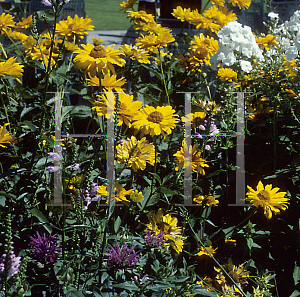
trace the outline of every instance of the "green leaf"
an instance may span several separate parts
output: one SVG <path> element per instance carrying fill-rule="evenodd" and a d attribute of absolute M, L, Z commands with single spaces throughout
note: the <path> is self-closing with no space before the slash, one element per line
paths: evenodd
<path fill-rule="evenodd" d="M 29 106 L 31 107 L 25 107 L 22 111 L 20 117 L 20 119 L 26 114 L 30 111 L 34 109 L 36 107 Z"/>
<path fill-rule="evenodd" d="M 46 225 L 47 224 L 49 223 L 48 219 L 45 216 L 41 211 L 36 208 L 35 208 L 28 210 L 41 222 L 46 224 L 43 224 L 44 228 L 50 233 L 52 232 L 52 228 Z"/>
<path fill-rule="evenodd" d="M 197 289 L 199 288 L 195 289 L 191 292 L 194 293 L 201 294 L 201 296 L 207 296 L 214 297 L 219 296 L 215 294 L 215 293 L 207 291 L 208 290 L 202 289 Z"/>
<path fill-rule="evenodd" d="M 32 122 L 25 120 L 27 121 L 22 122 L 18 122 L 17 125 L 19 126 L 24 125 L 30 128 L 32 132 L 34 132 L 38 129 L 37 128 Z M 23 126 L 22 126 L 23 128 L 25 127 Z"/>
<path fill-rule="evenodd" d="M 293 274 L 294 284 L 297 285 L 299 283 L 300 279 L 300 267 L 296 265 L 296 261 L 295 263 L 295 266 Z"/>
<path fill-rule="evenodd" d="M 164 187 L 160 187 L 159 190 L 161 193 L 166 194 L 170 194 L 177 195 L 178 193 L 177 192 L 170 189 Z"/>
<path fill-rule="evenodd" d="M 300 292 L 297 290 L 296 290 L 288 297 L 296 297 L 300 296 Z"/>
<path fill-rule="evenodd" d="M 115 233 L 117 233 L 119 229 L 120 225 L 122 221 L 120 217 L 121 216 L 118 216 L 114 224 L 114 229 Z"/>
<path fill-rule="evenodd" d="M 5 206 L 6 198 L 4 196 L 0 196 L 0 205 L 4 207 Z"/>
<path fill-rule="evenodd" d="M 158 174 L 151 172 L 148 173 L 150 174 L 158 181 L 160 185 L 162 184 L 160 176 Z"/>

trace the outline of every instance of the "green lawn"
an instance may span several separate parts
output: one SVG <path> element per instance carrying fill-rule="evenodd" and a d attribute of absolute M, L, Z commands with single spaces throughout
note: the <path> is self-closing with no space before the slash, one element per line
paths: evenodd
<path fill-rule="evenodd" d="M 130 21 L 126 18 L 127 14 L 122 11 L 120 13 L 120 5 L 124 0 L 85 0 L 85 10 L 88 17 L 92 19 L 92 23 L 95 27 L 94 31 L 95 30 L 127 30 L 130 26 Z"/>

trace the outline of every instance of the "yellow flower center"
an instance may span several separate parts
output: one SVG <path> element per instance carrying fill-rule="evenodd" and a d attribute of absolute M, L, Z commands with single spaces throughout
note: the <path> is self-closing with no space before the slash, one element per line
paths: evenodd
<path fill-rule="evenodd" d="M 163 118 L 164 118 L 162 113 L 161 113 L 157 111 L 153 111 L 155 112 L 151 112 L 148 117 L 147 120 L 152 122 L 154 123 L 158 123 L 162 122 Z"/>
<path fill-rule="evenodd" d="M 270 201 L 270 194 L 265 190 L 263 190 L 259 192 L 258 195 L 257 195 L 260 200 L 269 201 Z"/>
<path fill-rule="evenodd" d="M 107 53 L 106 52 L 105 48 L 102 45 L 98 45 L 94 47 L 91 51 L 89 55 L 94 58 L 105 58 Z"/>
<path fill-rule="evenodd" d="M 168 223 L 162 222 L 161 222 L 157 223 L 157 225 L 158 229 L 162 232 L 164 232 L 168 234 L 170 233 L 171 227 Z"/>

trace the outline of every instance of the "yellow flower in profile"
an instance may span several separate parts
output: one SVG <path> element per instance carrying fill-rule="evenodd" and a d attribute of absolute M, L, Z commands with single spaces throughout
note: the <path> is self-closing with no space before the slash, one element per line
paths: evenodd
<path fill-rule="evenodd" d="M 117 160 L 121 163 L 126 163 L 127 167 L 132 167 L 136 173 L 138 169 L 145 170 L 147 163 L 153 166 L 155 163 L 155 149 L 153 144 L 148 142 L 145 137 L 138 141 L 134 135 L 129 139 L 123 140 L 121 144 L 117 145 L 116 150 L 116 154 Z"/>
<path fill-rule="evenodd" d="M 218 71 L 217 76 L 223 81 L 227 81 L 231 82 L 233 81 L 237 81 L 237 73 L 233 70 L 230 68 L 220 68 Z"/>
<path fill-rule="evenodd" d="M 74 52 L 79 54 L 74 58 L 74 64 L 75 68 L 80 69 L 84 69 L 85 73 L 89 72 L 92 77 L 96 76 L 96 74 L 102 71 L 106 74 L 111 70 L 114 72 L 114 68 L 113 64 L 117 65 L 121 67 L 125 65 L 125 60 L 120 57 L 124 54 L 119 50 L 114 50 L 114 44 L 110 45 L 105 49 L 104 46 L 100 45 L 95 46 L 89 43 L 87 44 L 82 44 L 83 49 L 80 49 Z"/>
<path fill-rule="evenodd" d="M 159 233 L 163 234 L 165 240 L 166 240 L 165 244 L 167 251 L 171 245 L 174 251 L 178 253 L 182 252 L 183 246 L 183 240 L 185 239 L 182 235 L 182 229 L 177 226 L 178 221 L 177 218 L 172 217 L 168 214 L 163 216 L 163 211 L 161 208 L 156 212 L 152 210 L 147 214 L 150 223 L 146 225 L 156 236 Z"/>
<path fill-rule="evenodd" d="M 193 13 L 190 8 L 182 8 L 181 6 L 177 6 L 176 9 L 173 9 L 173 13 L 171 13 L 174 17 L 181 20 L 182 22 L 187 21 L 193 16 Z"/>
<path fill-rule="evenodd" d="M 295 59 L 291 61 L 288 61 L 284 55 L 284 61 L 281 68 L 281 71 L 284 71 L 288 76 L 293 77 L 297 77 L 298 75 L 298 71 L 296 71 L 300 69 L 300 67 L 297 66 L 297 60 Z"/>
<path fill-rule="evenodd" d="M 22 21 L 18 22 L 15 27 L 17 31 L 24 31 L 32 26 L 32 15 L 31 15 L 26 18 L 22 17 Z"/>
<path fill-rule="evenodd" d="M 201 257 L 201 256 L 205 255 L 211 258 L 213 255 L 214 253 L 215 255 L 216 251 L 218 248 L 215 249 L 211 246 L 205 247 L 205 249 L 202 245 L 200 249 L 200 251 L 196 254 Z"/>
<path fill-rule="evenodd" d="M 101 99 L 94 102 L 94 107 L 91 108 L 96 110 L 99 116 L 105 115 L 107 119 L 108 118 L 114 117 L 115 111 L 117 114 L 118 121 L 117 125 L 122 125 L 123 121 L 130 129 L 133 118 L 139 111 L 142 106 L 142 102 L 138 101 L 133 101 L 133 96 L 123 93 L 118 93 L 118 100 L 112 92 L 106 92 L 105 95 L 96 95 Z M 119 103 L 118 108 L 116 107 L 117 99 Z"/>
<path fill-rule="evenodd" d="M 15 22 L 13 20 L 13 16 L 9 14 L 2 13 L 2 15 L 0 17 L 0 31 L 2 35 L 8 28 L 9 30 L 9 27 L 13 27 L 15 26 Z"/>
<path fill-rule="evenodd" d="M 105 74 L 103 78 L 99 81 L 99 79 L 96 75 L 95 77 L 90 77 L 90 79 L 88 79 L 87 78 L 88 86 L 95 86 L 99 87 L 100 86 L 109 91 L 115 90 L 117 92 L 123 92 L 122 87 L 126 82 L 125 78 L 123 77 L 122 77 L 119 79 L 118 80 L 116 75 L 112 75 L 109 73 L 107 74 Z M 101 85 L 100 83 L 101 80 Z"/>
<path fill-rule="evenodd" d="M 204 112 L 196 112 L 194 113 L 189 114 L 185 117 L 182 117 L 181 119 L 184 124 L 189 123 L 193 124 L 192 125 L 192 127 L 198 127 L 198 126 L 203 124 L 207 114 Z"/>
<path fill-rule="evenodd" d="M 212 196 L 211 195 L 207 196 L 200 195 L 198 196 L 197 197 L 193 199 L 193 201 L 199 204 L 202 204 L 204 206 L 209 206 L 207 207 L 214 206 L 215 206 L 219 204 L 219 201 L 217 200 Z"/>
<path fill-rule="evenodd" d="M 75 14 L 74 19 L 69 16 L 68 16 L 67 20 L 63 20 L 59 22 L 56 26 L 56 34 L 59 36 L 64 37 L 64 36 L 71 41 L 73 41 L 74 37 L 77 36 L 82 39 L 84 35 L 88 35 L 87 31 L 91 31 L 95 28 L 93 27 L 95 26 L 91 25 L 92 20 L 89 18 L 77 17 L 79 16 Z"/>
<path fill-rule="evenodd" d="M 136 60 L 140 63 L 144 64 L 148 64 L 150 63 L 149 59 L 149 55 L 148 52 L 142 49 L 140 49 L 136 46 L 124 44 L 119 47 L 119 51 L 120 49 L 124 54 L 126 58 L 130 58 L 132 60 Z"/>
<path fill-rule="evenodd" d="M 229 3 L 233 5 L 234 6 L 236 6 L 236 4 L 239 8 L 244 10 L 249 8 L 250 4 L 251 4 L 251 0 L 229 0 Z"/>
<path fill-rule="evenodd" d="M 204 16 L 209 19 L 216 23 L 222 28 L 228 23 L 232 21 L 237 20 L 237 17 L 235 13 L 230 10 L 229 12 L 228 7 L 218 7 L 215 5 L 213 5 L 207 10 L 203 13 Z"/>
<path fill-rule="evenodd" d="M 130 200 L 136 203 L 142 202 L 144 199 L 144 197 L 141 191 L 140 193 L 138 190 L 134 190 L 130 195 Z"/>
<path fill-rule="evenodd" d="M 193 104 L 208 112 L 218 113 L 217 112 L 218 108 L 219 110 L 219 105 L 217 105 L 215 101 L 198 100 L 196 101 L 194 101 Z"/>
<path fill-rule="evenodd" d="M 5 123 L 0 129 L 0 146 L 6 148 L 5 144 L 6 145 L 12 143 L 13 143 L 17 142 L 17 140 L 10 132 L 6 132 L 6 126 L 10 125 L 10 123 Z"/>
<path fill-rule="evenodd" d="M 148 24 L 153 24 L 155 25 L 156 23 L 152 14 L 147 14 L 145 11 L 141 10 L 136 12 L 132 11 L 128 12 L 128 14 L 127 18 L 130 18 L 130 22 L 131 22 L 135 23 L 131 26 L 136 30 L 143 30 L 144 26 Z"/>
<path fill-rule="evenodd" d="M 172 129 L 174 129 L 176 124 L 180 120 L 176 119 L 177 115 L 174 115 L 175 111 L 171 106 L 159 107 L 155 108 L 151 106 L 145 105 L 147 106 L 138 113 L 134 115 L 132 124 L 134 128 L 140 130 L 142 134 L 158 135 L 163 134 L 165 137 L 165 133 L 170 134 Z"/>
<path fill-rule="evenodd" d="M 264 37 L 259 37 L 258 39 L 256 36 L 256 43 L 263 49 L 269 50 L 269 46 L 272 45 L 276 46 L 277 48 L 279 43 L 275 40 L 275 36 L 273 36 L 269 34 L 268 35 Z"/>
<path fill-rule="evenodd" d="M 141 37 L 137 38 L 136 41 L 136 46 L 140 47 L 142 49 L 152 51 L 156 51 L 160 48 L 162 47 L 166 47 L 168 43 L 175 41 L 175 39 L 172 33 L 170 32 L 166 32 L 158 35 L 151 33 L 145 36 L 141 33 Z"/>
<path fill-rule="evenodd" d="M 209 30 L 212 32 L 216 32 L 220 29 L 220 25 L 217 24 L 213 22 L 214 21 L 210 19 L 203 16 L 199 13 L 197 9 L 195 10 L 194 10 L 192 15 L 189 19 L 188 22 L 196 26 L 196 29 L 201 30 Z"/>
<path fill-rule="evenodd" d="M 272 218 L 272 211 L 275 215 L 281 212 L 279 211 L 288 209 L 289 199 L 284 197 L 287 192 L 278 192 L 279 188 L 272 189 L 272 185 L 270 184 L 264 187 L 261 181 L 259 181 L 256 191 L 249 186 L 247 186 L 249 190 L 247 194 L 246 200 L 251 202 L 254 206 L 259 207 L 260 205 L 264 210 L 264 214 L 268 220 Z"/>
<path fill-rule="evenodd" d="M 225 0 L 211 0 L 212 3 L 222 7 L 224 7 Z"/>
<path fill-rule="evenodd" d="M 11 38 L 12 39 L 17 39 L 21 41 L 26 41 L 28 37 L 27 35 L 21 32 L 16 31 L 12 31 L 9 27 L 5 32 L 5 34 Z"/>
<path fill-rule="evenodd" d="M 116 202 L 123 201 L 131 202 L 127 199 L 126 195 L 127 196 L 132 194 L 131 193 L 134 191 L 133 189 L 129 190 L 125 190 L 120 183 L 115 183 L 114 192 L 114 197 Z M 97 193 L 103 197 L 107 197 L 109 196 L 109 192 L 107 190 L 107 186 L 105 185 L 101 185 L 97 191 Z M 106 203 L 110 202 L 107 199 Z"/>
<path fill-rule="evenodd" d="M 10 57 L 7 61 L 3 62 L 0 62 L 0 77 L 2 77 L 6 75 L 9 75 L 13 77 L 19 82 L 21 83 L 21 81 L 17 78 L 22 77 L 23 73 L 23 65 L 17 62 L 16 61 L 17 58 L 15 57 Z"/>
<path fill-rule="evenodd" d="M 187 154 L 187 145 L 185 141 L 182 141 L 182 146 L 180 150 L 176 152 L 173 156 L 175 156 L 176 157 L 178 162 L 181 162 L 176 166 L 175 170 L 177 171 L 182 168 L 188 168 L 192 167 L 192 172 L 196 172 L 198 171 L 201 175 L 205 175 L 205 171 L 204 171 L 203 167 L 209 167 L 209 165 L 205 164 L 205 160 L 201 158 L 201 152 L 196 150 L 197 149 L 195 144 L 190 146 L 188 152 L 191 157 L 191 160 L 185 160 L 185 154 Z M 192 161 L 192 164 L 189 162 Z"/>
<path fill-rule="evenodd" d="M 66 41 L 64 42 L 64 46 L 66 50 L 67 51 L 72 52 L 72 53 L 79 49 L 78 45 L 75 44 L 71 42 Z"/>
<path fill-rule="evenodd" d="M 133 8 L 134 5 L 136 4 L 137 0 L 128 0 L 126 1 L 122 1 L 124 2 L 120 4 L 120 11 L 123 11 L 124 9 L 124 14 L 128 9 Z"/>

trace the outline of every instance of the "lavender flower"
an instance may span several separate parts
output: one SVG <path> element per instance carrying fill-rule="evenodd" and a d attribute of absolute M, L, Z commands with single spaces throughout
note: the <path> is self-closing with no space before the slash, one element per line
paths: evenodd
<path fill-rule="evenodd" d="M 126 242 L 121 248 L 117 243 L 113 246 L 110 245 L 108 264 L 112 266 L 123 267 L 130 267 L 139 263 L 140 256 L 136 254 L 139 252 L 133 252 L 134 246 L 133 247 L 132 245 L 130 249 L 128 249 Z"/>
<path fill-rule="evenodd" d="M 30 236 L 31 241 L 30 241 L 29 245 L 36 258 L 40 261 L 46 262 L 50 262 L 51 263 L 55 261 L 58 255 L 57 253 L 61 253 L 63 251 L 56 245 L 56 241 L 59 239 L 54 235 L 46 235 L 45 233 L 41 236 L 37 231 L 36 233 L 36 237 L 32 236 Z"/>
<path fill-rule="evenodd" d="M 83 206 L 84 210 L 87 210 L 89 205 L 92 201 L 97 201 L 100 196 L 100 195 L 97 194 L 97 190 L 99 190 L 99 188 L 96 184 L 92 182 L 88 182 L 87 186 L 83 189 L 81 195 L 77 196 L 80 200 L 84 200 L 86 203 L 87 204 Z"/>
<path fill-rule="evenodd" d="M 144 275 L 140 280 L 138 277 L 138 276 L 135 275 L 134 277 L 134 281 L 136 285 L 140 285 L 145 282 L 149 279 L 148 274 Z"/>
<path fill-rule="evenodd" d="M 7 266 L 8 275 L 12 277 L 13 276 L 19 272 L 19 267 L 21 263 L 21 257 L 16 257 L 13 250 L 13 247 L 11 247 L 10 256 L 8 262 L 8 268 Z M 6 254 L 3 254 L 0 259 L 0 279 L 5 273 L 5 268 Z"/>
<path fill-rule="evenodd" d="M 155 246 L 158 247 L 164 243 L 165 241 L 163 233 L 159 232 L 158 234 L 151 234 L 151 231 L 148 229 L 144 231 L 145 235 L 145 240 L 147 245 L 151 246 Z"/>
<path fill-rule="evenodd" d="M 52 6 L 54 4 L 53 1 L 46 0 L 42 0 L 42 2 L 41 3 L 47 6 Z M 71 0 L 65 0 L 64 3 L 65 4 L 66 4 Z"/>

